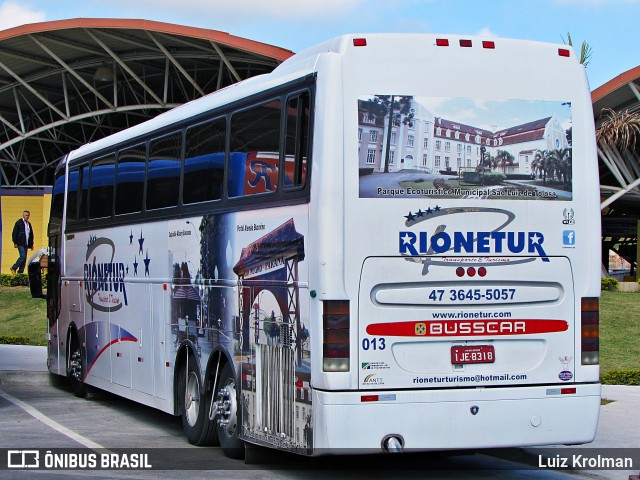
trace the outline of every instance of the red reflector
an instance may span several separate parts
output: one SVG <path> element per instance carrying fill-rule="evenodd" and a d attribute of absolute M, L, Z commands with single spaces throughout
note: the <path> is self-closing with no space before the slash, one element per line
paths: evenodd
<path fill-rule="evenodd" d="M 360 47 L 367 46 L 367 42 L 366 38 L 354 38 L 353 41 L 353 45 L 356 47 Z"/>
<path fill-rule="evenodd" d="M 491 49 L 495 49 L 495 42 L 491 41 L 483 41 L 482 44 L 483 48 Z"/>
<path fill-rule="evenodd" d="M 436 39 L 436 46 L 449 46 L 449 42 L 448 39 Z"/>
<path fill-rule="evenodd" d="M 472 277 L 475 276 L 476 272 L 476 269 L 473 267 L 469 267 L 467 270 L 467 272 L 468 276 Z"/>
<path fill-rule="evenodd" d="M 570 57 L 570 51 L 569 49 L 559 48 L 558 51 L 559 56 L 566 57 Z"/>
<path fill-rule="evenodd" d="M 458 267 L 456 270 L 456 274 L 459 278 L 460 277 L 464 276 L 465 272 L 465 271 L 463 267 Z"/>
<path fill-rule="evenodd" d="M 361 396 L 361 402 L 368 402 L 377 401 L 379 400 L 379 396 L 377 395 L 365 395 Z"/>
<path fill-rule="evenodd" d="M 575 387 L 573 388 L 562 388 L 561 390 L 561 394 L 576 394 L 577 389 Z"/>
<path fill-rule="evenodd" d="M 478 270 L 479 277 L 480 276 L 482 277 L 486 276 L 487 272 L 486 268 L 484 267 L 480 267 Z"/>
<path fill-rule="evenodd" d="M 472 47 L 472 41 L 470 40 L 465 39 L 461 39 L 460 42 L 459 41 L 461 47 Z"/>

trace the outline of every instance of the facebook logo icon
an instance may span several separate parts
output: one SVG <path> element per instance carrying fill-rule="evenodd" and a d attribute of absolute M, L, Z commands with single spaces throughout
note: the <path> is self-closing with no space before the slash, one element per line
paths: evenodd
<path fill-rule="evenodd" d="M 563 245 L 571 247 L 575 246 L 576 239 L 575 236 L 575 231 L 571 230 L 564 230 L 563 233 Z"/>

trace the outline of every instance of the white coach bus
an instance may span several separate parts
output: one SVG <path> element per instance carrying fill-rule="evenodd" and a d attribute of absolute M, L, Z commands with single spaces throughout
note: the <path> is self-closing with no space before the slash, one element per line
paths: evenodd
<path fill-rule="evenodd" d="M 341 36 L 292 57 L 266 76 L 254 77 L 69 153 L 57 168 L 51 214 L 48 289 L 48 367 L 51 373 L 68 377 L 78 396 L 93 386 L 182 417 L 186 437 L 195 445 L 220 444 L 228 456 L 243 456 L 245 442 L 311 455 L 359 451 L 441 450 L 591 442 L 595 434 L 600 402 L 598 325 L 600 258 L 599 186 L 591 102 L 585 71 L 569 47 L 515 40 L 419 34 Z"/>

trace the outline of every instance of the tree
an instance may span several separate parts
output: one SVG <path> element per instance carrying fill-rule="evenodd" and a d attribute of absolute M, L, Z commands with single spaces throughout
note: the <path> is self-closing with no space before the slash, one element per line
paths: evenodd
<path fill-rule="evenodd" d="M 398 127 L 402 124 L 410 126 L 413 126 L 413 121 L 414 113 L 411 105 L 413 98 L 412 96 L 401 96 L 393 95 L 387 96 L 381 95 L 377 95 L 370 101 L 365 104 L 370 113 L 376 116 L 383 116 L 388 118 L 385 152 L 385 162 L 384 173 L 388 173 L 389 168 L 391 137 L 392 129 L 394 126 Z"/>
<path fill-rule="evenodd" d="M 572 179 L 572 150 L 569 148 L 559 149 L 553 150 L 551 154 L 554 162 L 555 173 L 558 175 L 559 179 L 563 181 L 563 189 L 568 190 Z"/>
<path fill-rule="evenodd" d="M 506 173 L 506 164 L 512 165 L 515 160 L 515 158 L 512 154 L 505 150 L 498 149 L 496 156 L 496 162 L 498 165 L 502 165 L 503 173 L 507 174 Z"/>
<path fill-rule="evenodd" d="M 640 138 L 640 114 L 627 111 L 620 112 L 616 112 L 612 109 L 606 107 L 601 114 L 605 117 L 597 129 L 596 133 L 596 137 L 599 144 L 603 142 L 611 146 L 615 146 L 621 151 L 629 149 L 635 150 L 636 143 Z"/>
<path fill-rule="evenodd" d="M 546 183 L 546 167 L 547 150 L 536 150 L 535 154 L 534 159 L 531 164 L 532 171 L 534 171 L 538 177 L 543 176 L 543 183 Z"/>
<path fill-rule="evenodd" d="M 580 63 L 587 67 L 592 55 L 592 49 L 590 45 L 584 40 L 581 45 L 580 54 Z M 567 38 L 566 42 L 563 38 L 563 42 L 568 45 L 573 47 L 573 43 L 571 37 L 569 33 L 567 33 Z"/>

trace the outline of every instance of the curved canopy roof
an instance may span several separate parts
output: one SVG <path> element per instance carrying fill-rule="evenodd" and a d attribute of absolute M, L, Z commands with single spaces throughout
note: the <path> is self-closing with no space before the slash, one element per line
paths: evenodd
<path fill-rule="evenodd" d="M 67 152 L 79 146 L 146 120 L 166 110 L 246 78 L 269 72 L 294 53 L 288 50 L 216 31 L 145 20 L 125 19 L 71 19 L 25 25 L 0 32 L 0 186 L 27 186 L 51 184 L 56 160 Z"/>
<path fill-rule="evenodd" d="M 598 133 L 598 148 L 602 217 L 603 250 L 612 249 L 621 255 L 632 264 L 632 269 L 637 268 L 638 249 L 637 238 L 640 203 L 640 136 L 637 131 L 640 120 L 640 86 L 637 82 L 640 78 L 640 65 L 619 75 L 592 92 L 593 111 Z"/>
<path fill-rule="evenodd" d="M 592 98 L 594 113 L 597 120 L 600 115 L 603 108 L 613 108 L 617 110 L 631 109 L 635 111 L 640 109 L 640 87 L 634 82 L 640 78 L 640 65 L 623 73 L 615 77 L 592 92 Z"/>
<path fill-rule="evenodd" d="M 592 100 L 596 129 L 599 133 L 598 140 L 598 149 L 600 172 L 601 194 L 604 200 L 602 205 L 603 209 L 615 203 L 619 210 L 625 205 L 635 210 L 640 204 L 640 165 L 638 156 L 640 152 L 640 135 L 633 134 L 633 128 L 627 131 L 632 133 L 624 137 L 630 141 L 619 143 L 620 136 L 610 134 L 615 132 L 622 133 L 624 129 L 638 122 L 640 111 L 640 86 L 636 82 L 640 77 L 640 65 L 619 75 L 592 92 Z"/>

